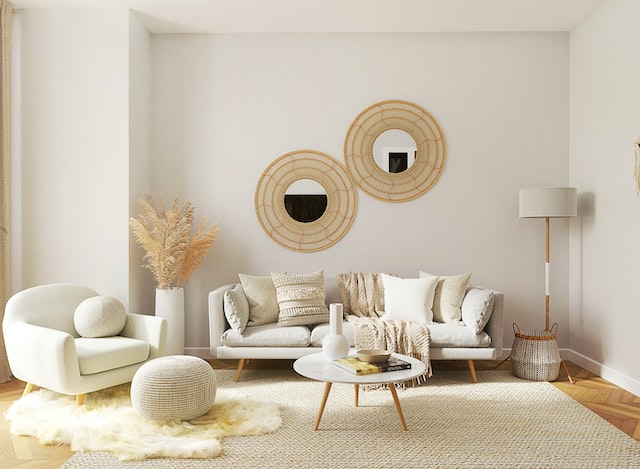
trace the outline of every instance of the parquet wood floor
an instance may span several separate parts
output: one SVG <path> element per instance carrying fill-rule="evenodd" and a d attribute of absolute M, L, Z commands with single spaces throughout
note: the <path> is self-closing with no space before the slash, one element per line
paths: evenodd
<path fill-rule="evenodd" d="M 575 383 L 570 384 L 562 369 L 555 386 L 640 442 L 640 398 L 610 383 L 596 375 L 570 362 L 566 362 Z M 68 446 L 42 446 L 34 438 L 13 436 L 9 432 L 9 424 L 3 416 L 12 403 L 20 397 L 25 384 L 17 380 L 13 380 L 0 385 L 0 469 L 48 469 L 60 467 L 73 453 Z M 268 361 L 256 360 L 248 364 L 244 369 L 259 368 L 291 368 L 291 360 Z M 217 369 L 235 369 L 236 361 L 210 360 L 212 366 Z M 445 362 L 435 361 L 434 368 L 437 373 L 438 368 L 457 367 L 467 369 L 466 362 Z M 497 366 L 499 362 L 481 361 L 476 363 L 476 369 L 490 369 Z M 499 368 L 510 369 L 509 361 L 499 364 Z"/>

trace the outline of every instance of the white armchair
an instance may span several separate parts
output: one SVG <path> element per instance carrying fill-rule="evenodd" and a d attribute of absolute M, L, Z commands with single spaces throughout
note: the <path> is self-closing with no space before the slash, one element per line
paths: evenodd
<path fill-rule="evenodd" d="M 147 361 L 163 355 L 167 336 L 166 320 L 155 316 L 127 313 L 125 326 L 118 336 L 102 338 L 81 338 L 73 325 L 75 308 L 84 300 L 99 294 L 93 290 L 84 286 L 69 284 L 48 284 L 27 289 L 13 295 L 6 304 L 3 322 L 3 332 L 10 368 L 15 377 L 27 383 L 25 394 L 31 391 L 34 385 L 64 394 L 76 395 L 78 404 L 83 404 L 84 394 L 131 381 L 138 368 Z"/>

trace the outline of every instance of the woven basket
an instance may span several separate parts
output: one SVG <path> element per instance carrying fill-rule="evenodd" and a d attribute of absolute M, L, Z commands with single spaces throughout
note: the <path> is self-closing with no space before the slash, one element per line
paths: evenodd
<path fill-rule="evenodd" d="M 521 331 L 514 322 L 513 326 L 515 337 L 510 356 L 514 375 L 521 378 L 536 381 L 553 381 L 558 378 L 561 361 L 559 350 L 556 339 L 558 327 L 557 322 L 552 326 L 550 331 L 542 331 L 538 330 L 530 331 Z"/>

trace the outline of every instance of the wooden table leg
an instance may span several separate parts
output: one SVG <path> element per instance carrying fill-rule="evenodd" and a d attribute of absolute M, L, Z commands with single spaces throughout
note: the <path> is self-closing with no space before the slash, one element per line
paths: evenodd
<path fill-rule="evenodd" d="M 317 420 L 315 424 L 314 430 L 317 430 L 327 401 L 330 390 L 331 390 L 332 384 L 331 382 L 327 382 L 325 386 L 325 388 L 323 396 L 318 415 Z"/>
<path fill-rule="evenodd" d="M 404 430 L 407 430 L 407 426 L 405 420 L 400 404 L 395 386 L 393 383 L 389 383 L 388 385 L 394 400 L 396 408 L 402 424 Z"/>
<path fill-rule="evenodd" d="M 359 385 L 355 383 L 354 388 L 355 402 L 355 406 L 358 407 L 359 403 Z"/>

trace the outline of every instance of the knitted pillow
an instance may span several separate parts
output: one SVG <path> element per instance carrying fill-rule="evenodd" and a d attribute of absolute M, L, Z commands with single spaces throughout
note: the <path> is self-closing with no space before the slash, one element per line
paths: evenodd
<path fill-rule="evenodd" d="M 325 303 L 324 279 L 323 270 L 314 273 L 297 275 L 279 274 L 272 274 L 273 283 L 276 289 L 278 303 L 279 307 L 278 326 L 309 325 L 329 322 L 329 312 Z"/>
<path fill-rule="evenodd" d="M 74 325 L 79 335 L 87 338 L 108 337 L 118 335 L 124 328 L 126 321 L 126 314 L 125 309 L 121 302 L 114 298 L 101 296 L 95 296 L 86 299 L 77 306 L 74 313 Z"/>

